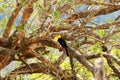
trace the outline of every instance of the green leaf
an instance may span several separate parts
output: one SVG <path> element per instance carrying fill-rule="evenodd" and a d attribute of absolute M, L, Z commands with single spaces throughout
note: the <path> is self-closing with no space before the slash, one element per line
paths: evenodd
<path fill-rule="evenodd" d="M 103 0 L 99 0 L 100 3 L 103 3 L 105 1 Z"/>
<path fill-rule="evenodd" d="M 58 19 L 59 17 L 60 19 L 60 13 L 57 9 L 53 14 L 54 17 Z"/>

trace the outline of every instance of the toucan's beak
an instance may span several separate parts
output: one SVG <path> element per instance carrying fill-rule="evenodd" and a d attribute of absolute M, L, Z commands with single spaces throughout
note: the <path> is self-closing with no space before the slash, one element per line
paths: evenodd
<path fill-rule="evenodd" d="M 55 39 L 53 40 L 57 42 L 60 37 L 61 39 L 61 35 L 57 35 L 53 38 Z"/>

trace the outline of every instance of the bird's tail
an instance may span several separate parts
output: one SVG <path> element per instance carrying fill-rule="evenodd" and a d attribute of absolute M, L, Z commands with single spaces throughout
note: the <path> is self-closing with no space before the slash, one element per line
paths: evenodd
<path fill-rule="evenodd" d="M 68 56 L 69 56 L 67 48 L 65 48 L 66 54 Z"/>

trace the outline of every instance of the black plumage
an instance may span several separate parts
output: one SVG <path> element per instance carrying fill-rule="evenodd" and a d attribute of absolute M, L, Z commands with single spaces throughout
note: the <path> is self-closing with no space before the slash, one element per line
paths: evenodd
<path fill-rule="evenodd" d="M 61 38 L 58 38 L 58 41 L 63 48 L 65 49 L 67 57 L 68 56 L 69 56 L 67 48 L 67 45 L 65 40 Z"/>
<path fill-rule="evenodd" d="M 67 48 L 68 48 L 68 47 L 65 40 L 64 39 L 60 37 L 61 38 L 57 38 L 59 39 L 57 40 L 62 47 L 63 48 L 65 49 L 66 53 L 66 54 L 70 59 L 70 63 L 72 71 L 73 77 L 74 80 L 77 80 L 76 75 L 74 68 L 73 58 L 69 56 Z M 61 78 L 61 80 L 62 80 L 62 79 Z"/>

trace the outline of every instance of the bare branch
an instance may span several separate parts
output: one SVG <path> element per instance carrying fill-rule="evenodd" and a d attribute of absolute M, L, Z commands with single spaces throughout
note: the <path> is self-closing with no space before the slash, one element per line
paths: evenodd
<path fill-rule="evenodd" d="M 5 39 L 6 38 L 9 36 L 9 35 L 11 31 L 13 23 L 14 23 L 14 21 L 16 18 L 21 9 L 22 9 L 23 5 L 24 4 L 20 4 L 18 5 L 17 5 L 13 12 L 12 13 L 12 14 L 6 26 L 6 28 L 3 35 Z M 25 2 L 26 2 L 26 1 L 25 0 Z"/>
<path fill-rule="evenodd" d="M 103 53 L 104 56 L 112 59 L 119 65 L 120 65 L 120 59 L 115 56 L 114 56 L 110 54 Z"/>
<path fill-rule="evenodd" d="M 32 70 L 32 71 L 26 66 L 22 66 L 16 69 L 9 74 L 11 76 L 15 74 L 19 75 L 22 74 L 29 74 L 34 72 L 35 73 L 42 73 L 50 75 L 48 74 L 55 76 L 57 76 L 55 74 L 49 67 L 42 63 L 31 63 L 33 64 L 28 64 L 31 66 Z"/>
<path fill-rule="evenodd" d="M 65 20 L 70 22 L 67 23 L 70 23 L 77 19 L 81 18 L 85 18 L 91 13 L 95 11 L 96 10 L 92 11 L 87 11 L 89 10 L 82 12 L 76 14 L 76 13 L 72 15 L 68 18 Z M 108 6 L 110 7 L 106 7 L 100 10 L 101 11 L 94 16 L 97 16 L 104 15 L 110 13 L 111 13 L 120 9 L 120 6 Z"/>
<path fill-rule="evenodd" d="M 69 47 L 68 49 L 69 53 L 70 56 L 75 58 L 77 60 L 82 64 L 89 70 L 93 73 L 94 73 L 93 70 L 93 65 L 88 61 L 87 60 L 81 53 L 83 52 L 80 52 L 80 53 L 74 49 Z"/>
<path fill-rule="evenodd" d="M 108 64 L 118 77 L 120 78 L 120 71 L 113 63 L 110 57 L 109 59 L 107 56 L 103 56 L 107 59 Z"/>

